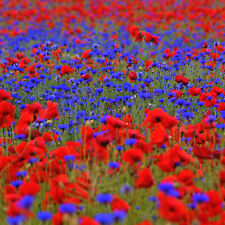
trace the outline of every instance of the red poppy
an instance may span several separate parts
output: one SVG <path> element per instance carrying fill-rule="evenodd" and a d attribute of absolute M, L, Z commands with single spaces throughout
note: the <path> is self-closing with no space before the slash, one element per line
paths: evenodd
<path fill-rule="evenodd" d="M 132 25 L 129 29 L 130 35 L 133 37 L 135 37 L 135 35 L 139 30 L 138 26 L 134 25 Z"/>
<path fill-rule="evenodd" d="M 81 221 L 80 225 L 100 225 L 97 221 L 89 217 L 85 216 L 84 216 L 80 218 L 81 220 Z"/>
<path fill-rule="evenodd" d="M 147 116 L 145 118 L 144 122 L 144 126 L 149 128 L 153 128 L 156 124 L 161 123 L 166 129 L 170 129 L 171 128 L 177 124 L 177 120 L 176 118 L 169 115 L 165 111 L 160 108 L 155 108 L 157 109 L 149 110 L 148 109 Z"/>
<path fill-rule="evenodd" d="M 200 209 L 203 211 L 207 218 L 208 217 L 214 217 L 220 215 L 223 211 L 222 206 L 223 200 L 218 192 L 219 191 L 214 190 L 211 190 L 206 192 L 207 196 L 208 194 L 209 200 L 209 201 L 200 205 Z"/>
<path fill-rule="evenodd" d="M 176 198 L 171 196 L 168 196 L 163 193 L 160 193 L 160 194 L 158 197 L 160 203 L 159 204 L 159 215 L 163 218 L 170 222 L 176 222 L 178 223 L 187 222 L 188 216 L 187 210 L 185 204 Z"/>
<path fill-rule="evenodd" d="M 154 144 L 158 146 L 156 147 L 160 147 L 167 142 L 168 138 L 168 133 L 167 133 L 165 128 L 161 125 L 158 126 L 152 131 L 150 135 L 151 142 L 154 146 Z"/>
<path fill-rule="evenodd" d="M 220 183 L 220 185 L 222 188 L 225 184 L 225 171 L 223 170 L 224 171 L 220 171 L 219 177 Z"/>
<path fill-rule="evenodd" d="M 145 63 L 145 67 L 146 71 L 149 71 L 149 67 L 152 65 L 152 61 L 150 60 L 146 60 Z"/>
<path fill-rule="evenodd" d="M 20 187 L 19 192 L 21 196 L 32 195 L 32 196 L 37 194 L 38 193 L 40 189 L 39 188 L 39 184 L 34 182 L 27 182 L 23 183 Z"/>
<path fill-rule="evenodd" d="M 72 68 L 68 65 L 63 65 L 61 68 L 61 75 L 64 76 L 65 74 L 69 74 L 73 73 L 74 69 Z"/>
<path fill-rule="evenodd" d="M 4 89 L 0 89 L 0 101 L 7 100 L 13 100 L 13 98 L 12 98 L 10 93 L 5 91 Z"/>
<path fill-rule="evenodd" d="M 140 149 L 136 148 L 131 148 L 133 149 L 129 149 L 125 151 L 122 157 L 122 160 L 129 163 L 130 167 L 131 166 L 136 163 L 142 161 L 143 157 L 143 153 Z"/>
<path fill-rule="evenodd" d="M 181 171 L 180 171 L 178 175 L 177 174 L 177 179 L 186 186 L 190 186 L 194 184 L 193 179 L 195 177 L 194 173 L 190 170 L 189 169 L 185 169 Z"/>
<path fill-rule="evenodd" d="M 45 109 L 40 110 L 40 111 L 39 115 L 41 119 L 48 119 L 46 120 L 55 119 L 53 118 L 59 119 L 60 114 L 59 113 L 57 107 L 58 104 L 50 101 L 47 101 L 47 108 Z"/>
<path fill-rule="evenodd" d="M 129 204 L 124 200 L 119 197 L 120 196 L 115 195 L 114 194 L 113 199 L 111 203 L 110 202 L 112 211 L 116 211 L 117 210 L 121 211 L 128 212 L 128 211 L 130 208 Z"/>
<path fill-rule="evenodd" d="M 171 90 L 171 92 L 175 93 L 175 95 L 176 99 L 180 98 L 181 96 L 182 98 L 183 92 L 184 91 L 176 90 Z"/>
<path fill-rule="evenodd" d="M 54 214 L 52 218 L 52 220 L 51 220 L 53 225 L 63 225 L 63 213 L 59 212 L 58 212 Z"/>
<path fill-rule="evenodd" d="M 49 142 L 53 141 L 56 142 L 58 138 L 58 135 L 53 132 L 46 132 L 42 134 L 42 137 L 45 142 Z"/>
<path fill-rule="evenodd" d="M 221 88 L 215 86 L 215 87 L 212 88 L 210 92 L 212 93 L 213 91 L 216 95 L 217 96 L 221 94 L 225 94 L 225 91 Z"/>
<path fill-rule="evenodd" d="M 137 78 L 137 73 L 132 71 L 130 71 L 128 77 L 129 75 L 130 82 L 134 82 Z"/>
<path fill-rule="evenodd" d="M 0 101 L 0 128 L 3 128 L 4 127 L 8 129 L 11 125 L 14 120 L 15 112 L 15 108 L 17 108 L 10 103 L 11 102 L 4 101 Z"/>
<path fill-rule="evenodd" d="M 109 125 L 113 128 L 120 128 L 125 127 L 125 125 L 124 121 L 120 120 L 119 118 L 115 118 L 111 116 L 107 116 L 106 121 L 107 125 Z"/>
<path fill-rule="evenodd" d="M 187 78 L 183 78 L 182 80 L 182 84 L 185 85 L 187 85 L 189 83 L 189 79 Z"/>
<path fill-rule="evenodd" d="M 144 31 L 139 31 L 141 32 L 136 32 L 134 38 L 135 38 L 135 42 L 141 42 L 143 40 L 145 33 Z"/>
<path fill-rule="evenodd" d="M 82 53 L 81 58 L 84 59 L 89 59 L 91 56 L 90 52 L 91 54 L 91 50 L 87 49 L 89 50 L 86 50 Z"/>
<path fill-rule="evenodd" d="M 151 225 L 150 221 L 149 220 L 145 220 L 142 222 L 135 225 Z"/>
<path fill-rule="evenodd" d="M 85 73 L 87 74 L 79 75 L 79 78 L 83 78 L 84 80 L 88 80 L 92 78 L 92 77 L 90 73 Z"/>
<path fill-rule="evenodd" d="M 147 43 L 151 42 L 155 44 L 158 44 L 159 42 L 159 37 L 156 36 L 149 33 L 150 32 L 145 32 L 144 36 L 145 34 L 145 42 Z"/>
<path fill-rule="evenodd" d="M 183 81 L 184 77 L 183 75 L 176 75 L 175 80 L 177 83 L 181 83 Z"/>
<path fill-rule="evenodd" d="M 135 187 L 138 188 L 149 188 L 156 184 L 155 183 L 153 176 L 150 170 L 148 169 L 150 168 L 145 168 L 139 171 L 138 172 L 138 176 L 136 180 L 135 181 Z"/>
<path fill-rule="evenodd" d="M 28 104 L 26 104 L 26 108 L 25 109 L 29 111 L 29 113 L 35 114 L 40 113 L 38 112 L 42 109 L 42 105 L 38 102 L 34 102 L 34 103 L 30 105 Z"/>
<path fill-rule="evenodd" d="M 189 89 L 188 92 L 189 92 L 191 96 L 197 96 L 201 94 L 201 89 L 196 87 L 193 87 Z"/>

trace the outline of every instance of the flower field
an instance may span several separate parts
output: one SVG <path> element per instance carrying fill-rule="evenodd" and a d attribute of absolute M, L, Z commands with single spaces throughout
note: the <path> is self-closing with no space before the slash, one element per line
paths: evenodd
<path fill-rule="evenodd" d="M 225 220 L 225 57 L 225 2 L 221 0 L 156 0 L 84 0 L 8 0 L 0 2 L 0 185 L 0 224 L 19 225 L 120 225 L 225 225 Z"/>

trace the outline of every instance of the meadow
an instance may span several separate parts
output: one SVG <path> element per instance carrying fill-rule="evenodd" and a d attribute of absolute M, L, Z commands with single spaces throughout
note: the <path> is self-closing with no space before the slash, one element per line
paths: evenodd
<path fill-rule="evenodd" d="M 11 0 L 0 2 L 0 196 L 0 224 L 19 225 L 120 225 L 225 225 L 225 99 L 225 5 L 224 1 L 202 0 L 167 0 L 153 1 L 137 0 L 115 1 L 91 0 L 84 1 L 68 0 Z"/>

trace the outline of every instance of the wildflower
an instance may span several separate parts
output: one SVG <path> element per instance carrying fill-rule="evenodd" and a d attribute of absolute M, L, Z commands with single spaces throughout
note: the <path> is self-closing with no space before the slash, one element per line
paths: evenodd
<path fill-rule="evenodd" d="M 192 197 L 194 202 L 199 203 L 204 203 L 209 201 L 209 198 L 207 194 L 201 193 L 197 193 L 192 195 L 194 196 Z"/>
<path fill-rule="evenodd" d="M 76 211 L 76 206 L 72 203 L 64 203 L 62 204 L 61 204 L 59 209 L 61 213 L 65 213 L 72 214 Z"/>
<path fill-rule="evenodd" d="M 105 193 L 97 195 L 96 200 L 100 203 L 105 204 L 109 203 L 113 200 L 113 196 L 112 195 L 107 193 Z"/>
<path fill-rule="evenodd" d="M 100 225 L 97 221 L 89 217 L 85 216 L 81 218 L 81 220 L 80 225 Z"/>
<path fill-rule="evenodd" d="M 52 216 L 52 213 L 47 211 L 41 211 L 37 213 L 37 218 L 41 221 L 45 222 L 49 220 L 51 220 Z"/>
<path fill-rule="evenodd" d="M 138 188 L 149 188 L 154 185 L 155 185 L 155 182 L 151 172 L 148 168 L 145 168 L 143 169 L 138 172 L 138 176 L 136 180 L 135 181 L 135 187 Z"/>
<path fill-rule="evenodd" d="M 95 220 L 96 220 L 102 225 L 112 225 L 114 222 L 115 218 L 113 214 L 109 213 L 100 213 L 95 215 Z"/>
<path fill-rule="evenodd" d="M 23 222 L 25 221 L 25 217 L 23 215 L 19 215 L 17 216 L 13 216 L 15 217 L 8 216 L 7 221 L 8 224 L 11 225 L 19 225 Z"/>
<path fill-rule="evenodd" d="M 21 199 L 20 200 L 18 203 L 18 206 L 25 209 L 30 209 L 32 206 L 34 201 L 34 197 L 29 195 L 25 196 Z"/>
<path fill-rule="evenodd" d="M 121 187 L 120 192 L 121 193 L 123 194 L 132 192 L 133 190 L 133 189 L 129 184 L 125 184 L 125 185 Z"/>

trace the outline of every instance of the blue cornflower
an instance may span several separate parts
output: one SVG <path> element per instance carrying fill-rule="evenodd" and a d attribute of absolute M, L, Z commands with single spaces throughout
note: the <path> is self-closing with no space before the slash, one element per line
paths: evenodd
<path fill-rule="evenodd" d="M 114 213 L 114 220 L 120 222 L 122 222 L 123 223 L 126 217 L 126 212 L 124 211 L 119 210 L 115 210 Z"/>
<path fill-rule="evenodd" d="M 222 118 L 225 119 L 225 111 L 220 111 Z"/>
<path fill-rule="evenodd" d="M 31 159 L 27 162 L 31 164 L 38 162 L 38 159 L 36 158 L 29 158 Z"/>
<path fill-rule="evenodd" d="M 129 184 L 125 184 L 125 185 L 121 187 L 120 192 L 121 193 L 123 194 L 132 192 L 133 190 L 133 189 Z"/>
<path fill-rule="evenodd" d="M 125 142 L 126 145 L 132 145 L 136 144 L 137 140 L 134 138 L 129 138 L 131 139 L 126 139 Z"/>
<path fill-rule="evenodd" d="M 76 157 L 73 155 L 65 155 L 64 158 L 66 161 L 71 161 L 75 160 Z"/>
<path fill-rule="evenodd" d="M 37 218 L 40 220 L 45 222 L 46 221 L 51 220 L 52 216 L 52 213 L 47 211 L 41 211 L 37 213 Z"/>
<path fill-rule="evenodd" d="M 34 197 L 29 195 L 27 196 L 25 196 L 21 199 L 20 200 L 18 204 L 19 207 L 26 209 L 30 209 L 32 206 L 34 201 Z"/>
<path fill-rule="evenodd" d="M 11 185 L 17 188 L 18 187 L 22 185 L 24 183 L 20 180 L 15 180 L 17 181 L 13 181 L 12 180 Z"/>
<path fill-rule="evenodd" d="M 207 194 L 201 193 L 195 193 L 197 194 L 193 194 L 192 198 L 195 203 L 204 203 L 209 201 L 209 198 Z"/>
<path fill-rule="evenodd" d="M 149 201 L 153 202 L 157 202 L 157 197 L 155 196 L 150 196 L 149 199 Z"/>
<path fill-rule="evenodd" d="M 165 183 L 160 183 L 158 187 L 159 190 L 162 191 L 166 194 L 177 198 L 178 196 L 179 198 L 179 193 L 178 191 L 174 189 L 174 187 L 172 183 L 168 183 L 164 182 Z"/>
<path fill-rule="evenodd" d="M 192 209 L 195 209 L 196 207 L 196 203 L 189 203 L 187 206 Z"/>
<path fill-rule="evenodd" d="M 104 194 L 98 194 L 96 198 L 96 200 L 100 203 L 105 204 L 110 203 L 113 199 L 113 198 L 112 194 L 106 193 L 102 193 Z"/>
<path fill-rule="evenodd" d="M 76 210 L 76 206 L 72 203 L 63 203 L 62 205 L 61 203 L 59 210 L 60 208 L 60 212 L 64 213 L 73 214 Z"/>
<path fill-rule="evenodd" d="M 22 177 L 22 178 L 26 176 L 28 174 L 27 171 L 18 171 L 16 174 L 17 177 Z"/>
<path fill-rule="evenodd" d="M 116 149 L 119 151 L 123 150 L 125 148 L 122 146 L 116 146 Z"/>
<path fill-rule="evenodd" d="M 98 213 L 100 214 L 96 214 L 94 219 L 98 221 L 101 225 L 112 225 L 114 221 L 114 219 L 115 219 L 113 214 L 111 213 Z"/>
<path fill-rule="evenodd" d="M 18 225 L 22 223 L 25 219 L 26 218 L 22 215 L 17 215 L 19 216 L 12 217 L 8 217 L 7 219 L 7 223 L 10 225 Z"/>
<path fill-rule="evenodd" d="M 62 124 L 58 125 L 58 128 L 62 130 L 65 130 L 69 128 L 69 125 L 67 124 Z"/>
<path fill-rule="evenodd" d="M 110 168 L 115 169 L 119 168 L 120 164 L 117 162 L 109 162 L 109 164 L 108 164 Z"/>
<path fill-rule="evenodd" d="M 180 197 L 179 196 L 179 192 L 176 190 L 174 189 L 169 191 L 168 190 L 167 195 L 172 196 L 176 198 Z"/>
<path fill-rule="evenodd" d="M 172 183 L 164 182 L 162 184 L 161 182 L 158 186 L 158 188 L 161 192 L 162 191 L 166 193 L 174 189 L 174 185 Z"/>

